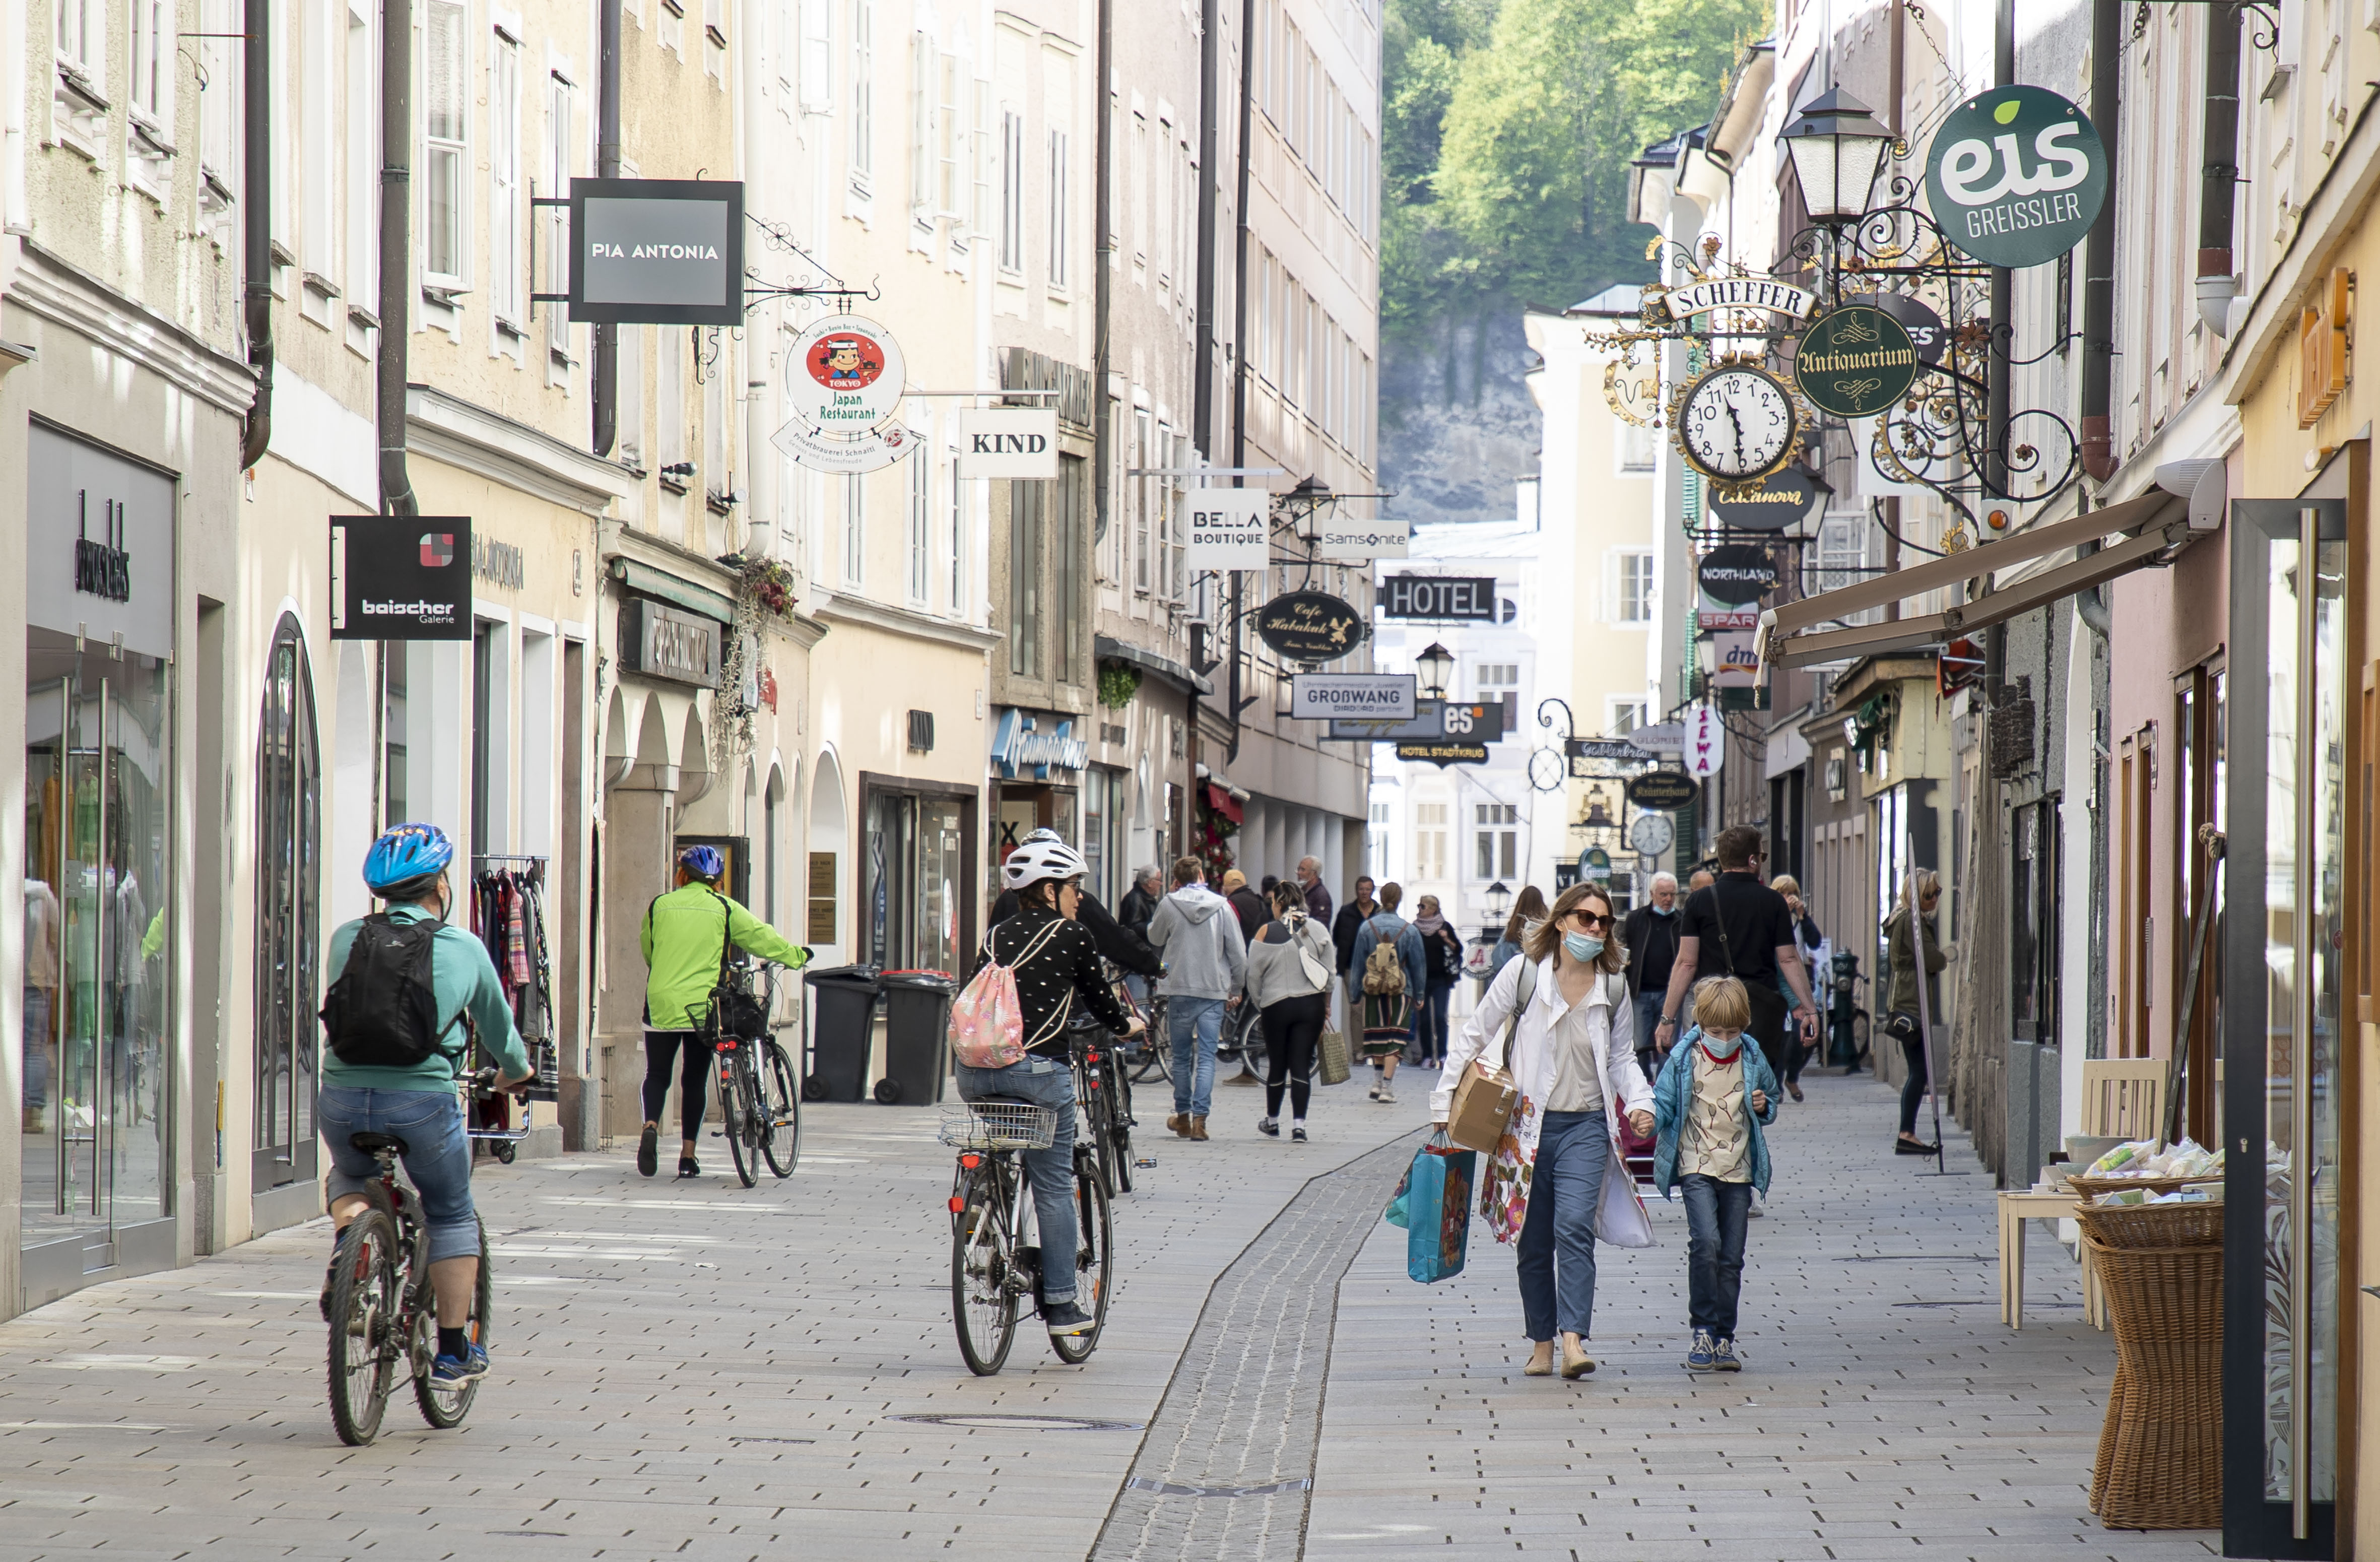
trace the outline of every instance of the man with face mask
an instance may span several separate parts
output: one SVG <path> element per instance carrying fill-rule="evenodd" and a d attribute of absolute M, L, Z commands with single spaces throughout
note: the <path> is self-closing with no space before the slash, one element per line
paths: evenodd
<path fill-rule="evenodd" d="M 1673 873 L 1658 873 L 1651 881 L 1648 902 L 1629 913 L 1622 936 L 1630 956 L 1626 974 L 1636 1022 L 1635 1034 L 1639 1060 L 1648 1078 L 1653 1075 L 1653 1039 L 1679 946 L 1679 885 Z"/>

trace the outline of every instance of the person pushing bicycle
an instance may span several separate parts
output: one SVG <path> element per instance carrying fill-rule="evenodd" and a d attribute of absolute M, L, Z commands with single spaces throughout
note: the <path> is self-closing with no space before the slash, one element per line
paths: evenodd
<path fill-rule="evenodd" d="M 468 1321 L 479 1277 L 480 1230 L 471 1193 L 471 1153 L 456 1087 L 473 1039 L 495 1063 L 505 1090 L 524 1091 L 534 1074 L 506 993 L 480 939 L 444 921 L 455 901 L 447 870 L 455 853 L 452 842 L 435 824 L 407 823 L 392 826 L 374 842 L 364 861 L 363 878 L 384 910 L 341 925 L 332 935 L 328 962 L 332 979 L 322 1017 L 329 1035 L 315 1111 L 333 1162 L 326 1187 L 335 1230 L 340 1233 L 371 1206 L 366 1190 L 381 1175 L 377 1161 L 350 1143 L 355 1134 L 379 1131 L 403 1139 L 405 1165 L 419 1193 L 429 1234 L 429 1258 L 437 1307 L 438 1342 L 430 1382 L 438 1389 L 457 1389 L 489 1371 L 488 1352 L 469 1336 Z M 333 1276 L 326 1274 L 321 1309 L 328 1321 Z"/>
<path fill-rule="evenodd" d="M 970 982 L 989 960 L 1013 968 L 1026 1058 L 1001 1069 L 953 1066 L 962 1100 L 1020 1099 L 1052 1109 L 1057 1122 L 1050 1147 L 1020 1152 L 1033 1190 L 1042 1253 L 1065 1255 L 1079 1251 L 1074 1196 L 1074 1140 L 1077 1117 L 1069 1025 L 1078 1001 L 1115 1034 L 1138 1033 L 1143 1022 L 1124 1010 L 1102 973 L 1099 951 L 1090 930 L 1076 920 L 1087 863 L 1062 840 L 1035 838 L 1014 849 L 1002 866 L 1005 885 L 1018 896 L 1018 912 L 991 927 L 967 975 Z M 1075 1268 L 1070 1263 L 1043 1263 L 1041 1312 L 1052 1336 L 1075 1336 L 1097 1327 L 1098 1319 L 1075 1305 Z"/>
<path fill-rule="evenodd" d="M 684 1054 L 680 1078 L 682 1141 L 677 1174 L 681 1178 L 700 1176 L 695 1147 L 705 1109 L 712 1049 L 705 1031 L 714 989 L 720 984 L 728 941 L 761 958 L 796 970 L 810 961 L 811 950 L 787 942 L 773 928 L 716 887 L 725 865 L 716 848 L 698 844 L 679 853 L 674 890 L 652 900 L 641 923 L 640 948 L 649 968 L 645 1011 L 647 1069 L 643 1089 L 644 1120 L 638 1154 L 638 1170 L 650 1178 L 658 1171 L 658 1130 L 674 1063 Z"/>

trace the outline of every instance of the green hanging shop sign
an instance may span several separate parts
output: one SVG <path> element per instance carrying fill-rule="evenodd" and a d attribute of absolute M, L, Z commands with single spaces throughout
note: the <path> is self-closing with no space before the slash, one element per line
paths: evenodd
<path fill-rule="evenodd" d="M 1989 265 L 2021 268 L 2047 263 L 2082 241 L 2107 197 L 2109 163 L 2099 133 L 2077 105 L 2055 92 L 2031 86 L 2006 86 L 1977 94 L 1950 112 L 1929 146 L 1925 187 L 1931 214 L 1950 240 L 1966 253 Z"/>
<path fill-rule="evenodd" d="M 1906 326 L 1890 313 L 1874 305 L 1848 305 L 1826 314 L 1803 336 L 1796 348 L 1794 365 L 1796 385 L 1803 397 L 1822 412 L 1840 418 L 1864 418 L 1885 411 L 1909 392 L 1920 367 L 1920 355 Z"/>

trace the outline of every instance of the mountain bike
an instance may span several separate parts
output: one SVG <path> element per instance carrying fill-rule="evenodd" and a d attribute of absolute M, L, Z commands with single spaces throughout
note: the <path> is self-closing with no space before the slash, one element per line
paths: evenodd
<path fill-rule="evenodd" d="M 1128 1011 L 1140 1015 L 1145 1022 L 1143 1031 L 1121 1042 L 1122 1066 L 1134 1082 L 1148 1082 L 1152 1078 L 1171 1083 L 1171 1048 L 1167 997 L 1153 993 L 1144 1006 L 1134 999 L 1128 988 L 1119 983 L 1118 992 Z"/>
<path fill-rule="evenodd" d="M 1012 1348 L 1019 1309 L 1030 1299 L 1034 1316 L 1040 1312 L 1042 1251 L 1033 1244 L 1034 1204 L 1017 1152 L 1051 1145 L 1057 1116 L 1052 1109 L 1022 1100 L 989 1098 L 944 1106 L 941 1141 L 960 1150 L 949 1205 L 953 1219 L 952 1289 L 955 1331 L 964 1361 L 977 1376 L 999 1373 Z M 1113 1247 L 1110 1200 L 1088 1146 L 1076 1142 L 1073 1165 L 1077 1214 L 1076 1303 L 1098 1320 L 1091 1330 L 1077 1336 L 1051 1336 L 1052 1349 L 1070 1365 L 1086 1361 L 1096 1348 L 1112 1293 Z"/>
<path fill-rule="evenodd" d="M 1117 1060 L 1117 1040 L 1095 1019 L 1081 1015 L 1071 1028 L 1070 1040 L 1077 1101 L 1086 1129 L 1077 1141 L 1090 1143 L 1102 1181 L 1111 1197 L 1130 1191 L 1132 1161 L 1130 1087 Z"/>
<path fill-rule="evenodd" d="M 399 1363 L 405 1365 L 422 1417 L 432 1428 L 450 1429 L 461 1423 L 477 1396 L 478 1379 L 451 1389 L 432 1386 L 431 1374 L 437 1349 L 437 1312 L 429 1255 L 429 1233 L 417 1193 L 396 1177 L 396 1162 L 409 1148 L 400 1136 L 370 1130 L 351 1135 L 353 1148 L 377 1159 L 380 1175 L 363 1191 L 370 1205 L 341 1231 L 334 1252 L 329 1312 L 328 1388 L 334 1428 L 343 1444 L 369 1445 L 378 1434 Z M 484 1221 L 480 1222 L 478 1279 L 465 1325 L 471 1342 L 484 1348 L 491 1336 L 492 1288 L 490 1249 Z M 466 1130 L 468 1138 L 514 1146 L 528 1134 L 525 1127 L 512 1130 Z M 492 1097 L 499 1070 L 489 1067 L 468 1077 L 476 1098 Z"/>
<path fill-rule="evenodd" d="M 732 967 L 730 981 L 736 994 L 750 1000 L 759 1017 L 752 1037 L 728 1035 L 722 1019 L 730 1006 L 714 1001 L 709 1024 L 716 1065 L 722 1127 L 717 1132 L 727 1140 L 738 1178 L 746 1188 L 755 1187 L 762 1160 L 775 1178 L 789 1178 L 798 1163 L 801 1134 L 800 1094 L 790 1058 L 770 1035 L 768 1020 L 776 997 L 775 966 L 765 966 L 755 993 L 755 978 L 748 967 Z"/>
<path fill-rule="evenodd" d="M 1217 1056 L 1217 1081 L 1226 1082 L 1225 1066 L 1235 1061 L 1240 1066 L 1241 1073 L 1231 1079 L 1252 1078 L 1261 1083 L 1266 1076 L 1267 1051 L 1261 1030 L 1261 1015 L 1253 1003 L 1245 1002 L 1227 1011 Z"/>

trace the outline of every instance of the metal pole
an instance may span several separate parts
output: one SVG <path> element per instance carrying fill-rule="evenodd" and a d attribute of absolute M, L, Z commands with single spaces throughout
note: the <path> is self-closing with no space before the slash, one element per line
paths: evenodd
<path fill-rule="evenodd" d="M 412 25 L 409 0 L 384 0 L 382 45 L 382 102 L 378 353 L 376 399 L 382 506 L 384 515 L 411 516 L 419 513 L 417 498 L 410 487 L 407 463 L 407 375 L 411 299 L 409 224 L 409 164 L 412 135 Z"/>
<path fill-rule="evenodd" d="M 597 175 L 604 178 L 618 178 L 622 158 L 621 100 L 622 0 L 602 0 L 599 7 L 599 42 Z M 591 327 L 591 454 L 609 457 L 617 440 L 618 325 L 604 323 Z M 570 191 L 559 189 L 551 193 L 565 197 Z M 567 309 L 567 304 L 547 306 Z"/>
<path fill-rule="evenodd" d="M 2296 860 L 2293 870 L 2294 1035 L 2291 1039 L 2289 1219 L 2289 1476 L 2293 1537 L 2301 1541 L 2310 1536 L 2310 1366 L 2313 1129 L 2311 1045 L 2316 1021 L 2312 905 L 2315 882 L 2313 867 L 2320 846 L 2318 824 L 2308 795 L 2314 774 L 2312 748 L 2316 714 L 2315 631 L 2320 511 L 2311 507 L 2299 511 L 2299 556 L 2297 569 L 2297 739 L 2293 747 Z"/>
<path fill-rule="evenodd" d="M 1921 1045 L 1927 1071 L 1927 1094 L 1931 1110 L 1938 1173 L 1947 1172 L 1939 1099 L 1939 1076 L 1934 1053 L 1927 973 L 1924 951 L 1925 942 L 1920 923 L 1923 915 L 1915 859 L 1916 825 L 1912 797 L 1905 784 L 1902 789 L 1905 833 L 1909 854 L 1902 882 L 1907 894 L 1908 934 L 1912 947 Z"/>

